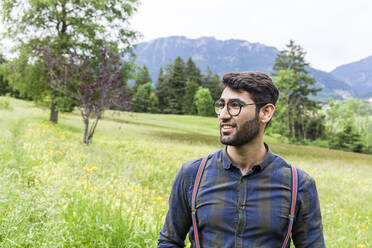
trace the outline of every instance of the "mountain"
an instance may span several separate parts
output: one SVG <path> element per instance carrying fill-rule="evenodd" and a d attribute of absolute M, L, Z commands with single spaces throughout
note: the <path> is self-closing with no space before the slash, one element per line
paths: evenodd
<path fill-rule="evenodd" d="M 353 62 L 348 64 L 342 65 L 331 71 L 331 74 L 340 79 L 344 81 L 352 87 L 353 87 L 359 97 L 367 98 L 368 97 L 372 97 L 372 56 L 371 56 L 355 62 Z"/>
<path fill-rule="evenodd" d="M 237 71 L 261 71 L 270 74 L 272 68 L 277 54 L 280 51 L 274 47 L 264 45 L 260 43 L 253 43 L 243 40 L 234 39 L 226 40 L 218 40 L 213 37 L 203 37 L 196 39 L 189 39 L 183 36 L 170 36 L 172 37 L 160 38 L 147 42 L 143 42 L 138 44 L 135 50 L 137 57 L 137 64 L 142 65 L 146 65 L 152 78 L 154 84 L 156 84 L 157 77 L 160 67 L 164 67 L 171 62 L 178 56 L 186 61 L 190 56 L 203 72 L 209 66 L 213 72 L 218 74 L 221 78 L 226 72 Z M 318 93 L 317 99 L 325 99 L 331 96 L 335 98 L 347 98 L 355 95 L 351 86 L 327 72 L 322 71 L 309 67 L 310 75 L 316 78 L 317 82 L 315 87 L 322 87 L 323 91 Z"/>

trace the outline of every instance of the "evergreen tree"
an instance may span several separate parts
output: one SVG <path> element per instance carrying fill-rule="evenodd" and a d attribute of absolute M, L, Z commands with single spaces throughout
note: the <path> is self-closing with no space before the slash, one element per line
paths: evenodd
<path fill-rule="evenodd" d="M 168 97 L 166 105 L 166 108 L 164 108 L 164 112 L 166 113 L 177 114 L 182 114 L 182 108 L 183 96 L 185 92 L 186 79 L 185 68 L 185 64 L 181 57 L 177 57 L 174 62 L 171 72 L 169 76 L 168 83 L 169 87 L 168 92 Z"/>
<path fill-rule="evenodd" d="M 145 64 L 144 66 L 139 68 L 139 72 L 136 75 L 135 83 L 133 87 L 134 92 L 136 92 L 138 87 L 147 83 L 152 83 L 152 81 L 150 75 L 146 66 Z"/>
<path fill-rule="evenodd" d="M 187 81 L 186 84 L 185 90 L 185 94 L 183 98 L 183 112 L 184 114 L 193 115 L 197 114 L 197 111 L 196 106 L 194 102 L 194 97 L 199 87 L 197 83 L 193 81 Z"/>
<path fill-rule="evenodd" d="M 362 152 L 364 148 L 364 147 L 361 136 L 353 126 L 352 122 L 349 122 L 345 125 L 343 130 L 332 135 L 330 142 L 330 147 L 336 149 L 347 150 L 345 151 Z"/>
<path fill-rule="evenodd" d="M 168 92 L 169 88 L 168 81 L 168 75 L 164 73 L 164 71 L 162 67 L 161 67 L 159 71 L 158 78 L 156 86 L 156 95 L 158 99 L 159 105 L 159 110 L 160 112 L 164 112 L 164 109 L 167 108 L 169 94 Z M 168 65 L 168 69 L 172 65 Z"/>
<path fill-rule="evenodd" d="M 278 123 L 286 123 L 285 129 L 288 136 L 297 139 L 307 139 L 307 129 L 311 123 L 310 119 L 317 115 L 317 111 L 320 107 L 316 101 L 309 99 L 310 94 L 316 95 L 315 94 L 322 89 L 314 88 L 315 79 L 309 76 L 306 68 L 309 64 L 305 62 L 305 53 L 301 46 L 295 44 L 293 40 L 290 40 L 289 44 L 286 45 L 286 49 L 282 50 L 276 57 L 272 75 L 274 76 L 274 81 L 280 92 L 280 98 L 278 102 L 278 108 L 285 108 L 285 111 L 279 111 L 276 115 L 279 120 Z"/>
<path fill-rule="evenodd" d="M 219 77 L 217 74 L 213 74 L 213 73 L 209 67 L 207 67 L 206 71 L 203 77 L 202 83 L 202 87 L 209 89 L 213 101 L 215 101 L 219 99 L 223 90 L 222 86 L 221 86 Z"/>
<path fill-rule="evenodd" d="M 189 57 L 187 62 L 185 72 L 188 80 L 197 83 L 200 87 L 202 80 L 202 76 L 200 70 L 196 65 L 192 59 L 193 58 Z"/>
<path fill-rule="evenodd" d="M 195 104 L 197 108 L 198 115 L 205 116 L 211 116 L 215 115 L 213 104 L 213 101 L 209 90 L 205 88 L 199 87 L 198 91 L 196 93 L 194 98 Z"/>

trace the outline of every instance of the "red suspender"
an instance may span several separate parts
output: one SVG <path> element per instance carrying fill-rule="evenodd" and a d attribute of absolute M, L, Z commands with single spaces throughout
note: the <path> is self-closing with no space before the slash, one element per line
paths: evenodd
<path fill-rule="evenodd" d="M 289 222 L 288 229 L 285 239 L 283 243 L 282 248 L 285 248 L 287 245 L 289 241 L 293 225 L 295 212 L 295 208 L 297 197 L 298 185 L 298 181 L 297 172 L 296 168 L 291 165 L 292 176 L 292 180 L 291 199 L 291 205 L 289 218 Z"/>
<path fill-rule="evenodd" d="M 199 236 L 198 232 L 196 216 L 196 197 L 199 186 L 200 180 L 203 173 L 208 156 L 206 156 L 202 161 L 199 167 L 195 181 L 194 186 L 192 197 L 192 219 L 194 231 L 194 237 L 196 245 L 197 248 L 200 248 Z"/>
<path fill-rule="evenodd" d="M 286 247 L 290 238 L 294 220 L 296 200 L 297 200 L 298 183 L 297 170 L 291 164 L 291 177 L 292 181 L 291 196 L 291 206 L 290 210 L 288 230 L 284 241 L 282 246 L 280 247 L 284 248 Z M 192 220 L 194 231 L 194 237 L 196 245 L 197 248 L 200 248 L 199 235 L 197 226 L 196 213 L 196 197 L 201 179 L 208 157 L 207 155 L 202 161 L 199 167 L 195 181 L 192 196 Z"/>

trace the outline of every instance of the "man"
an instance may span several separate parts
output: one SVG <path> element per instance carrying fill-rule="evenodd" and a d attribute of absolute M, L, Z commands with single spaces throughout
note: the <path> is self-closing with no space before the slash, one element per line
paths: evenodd
<path fill-rule="evenodd" d="M 267 144 L 263 143 L 264 130 L 274 114 L 275 106 L 279 93 L 272 81 L 266 74 L 259 72 L 243 72 L 239 73 L 227 73 L 223 78 L 222 83 L 225 87 L 220 98 L 215 104 L 220 130 L 220 142 L 227 146 L 208 157 L 205 168 L 200 180 L 196 201 L 196 210 L 197 236 L 193 227 L 191 206 L 195 179 L 202 159 L 193 160 L 184 164 L 175 179 L 169 201 L 169 208 L 163 229 L 160 233 L 159 243 L 158 247 L 185 247 L 184 241 L 188 232 L 192 247 L 197 247 L 195 240 L 196 235 L 202 248 L 217 247 L 263 247 L 272 248 L 281 247 L 288 231 L 289 215 L 291 207 L 291 167 L 280 157 L 272 153 Z M 315 182 L 310 176 L 301 170 L 297 168 L 298 184 L 298 191 L 292 233 L 292 239 L 296 247 L 325 247 L 322 229 L 321 215 Z"/>

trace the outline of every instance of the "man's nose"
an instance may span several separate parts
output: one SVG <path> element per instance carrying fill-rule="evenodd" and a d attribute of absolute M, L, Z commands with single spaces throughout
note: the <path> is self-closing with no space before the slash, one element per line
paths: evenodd
<path fill-rule="evenodd" d="M 221 109 L 218 116 L 220 119 L 227 119 L 231 118 L 231 115 L 229 114 L 227 105 L 225 105 L 224 108 Z"/>

